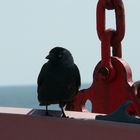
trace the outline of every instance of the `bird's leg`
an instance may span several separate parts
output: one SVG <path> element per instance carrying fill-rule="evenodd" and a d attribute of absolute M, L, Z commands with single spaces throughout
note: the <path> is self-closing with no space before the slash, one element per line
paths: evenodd
<path fill-rule="evenodd" d="M 48 116 L 49 116 L 48 109 L 48 105 L 46 105 L 46 110 L 45 115 Z"/>
<path fill-rule="evenodd" d="M 65 113 L 64 110 L 64 105 L 65 104 L 61 103 L 59 105 L 61 109 L 62 113 L 62 117 L 64 118 L 68 118 Z"/>
<path fill-rule="evenodd" d="M 63 106 L 61 109 L 62 113 L 62 117 L 67 118 L 67 117 L 64 111 L 64 110 Z"/>
<path fill-rule="evenodd" d="M 53 117 L 53 115 L 49 113 L 48 109 L 48 105 L 46 105 L 46 110 L 45 115 L 48 116 Z"/>

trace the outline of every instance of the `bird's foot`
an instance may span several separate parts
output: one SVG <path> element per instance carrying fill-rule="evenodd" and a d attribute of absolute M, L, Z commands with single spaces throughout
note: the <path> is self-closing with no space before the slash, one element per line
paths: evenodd
<path fill-rule="evenodd" d="M 54 116 L 47 111 L 49 110 L 46 110 L 45 115 L 45 116 L 52 117 Z"/>
<path fill-rule="evenodd" d="M 68 115 L 67 117 L 64 111 L 62 111 L 61 117 L 64 118 L 69 118 Z"/>
<path fill-rule="evenodd" d="M 49 111 L 45 112 L 46 117 L 47 116 L 49 116 L 51 115 L 47 112 Z"/>
<path fill-rule="evenodd" d="M 61 117 L 64 118 L 70 118 L 64 114 L 62 114 Z"/>

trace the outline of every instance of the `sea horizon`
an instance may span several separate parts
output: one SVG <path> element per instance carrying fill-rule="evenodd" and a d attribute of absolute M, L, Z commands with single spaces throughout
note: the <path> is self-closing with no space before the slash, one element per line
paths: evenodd
<path fill-rule="evenodd" d="M 3 85 L 5 86 L 0 86 L 0 107 L 9 107 L 26 108 L 41 109 L 45 109 L 45 107 L 39 106 L 39 103 L 37 99 L 37 85 L 7 85 L 9 86 Z M 49 106 L 49 109 L 52 110 L 59 110 L 61 109 L 57 106 L 59 105 L 53 105 Z M 84 89 L 90 87 L 90 84 L 89 83 L 85 83 L 83 84 L 82 84 L 80 89 Z"/>

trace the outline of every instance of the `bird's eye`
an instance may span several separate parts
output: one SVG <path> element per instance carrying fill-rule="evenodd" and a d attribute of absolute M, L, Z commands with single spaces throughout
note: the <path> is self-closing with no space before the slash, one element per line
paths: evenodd
<path fill-rule="evenodd" d="M 58 58 L 62 58 L 62 54 L 60 54 L 59 53 Z"/>

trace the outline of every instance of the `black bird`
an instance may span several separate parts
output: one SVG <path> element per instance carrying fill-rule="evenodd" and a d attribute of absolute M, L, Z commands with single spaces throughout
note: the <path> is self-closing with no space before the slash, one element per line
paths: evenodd
<path fill-rule="evenodd" d="M 62 116 L 65 117 L 66 117 L 65 113 L 64 112 L 64 108 L 68 103 L 72 102 L 74 96 L 76 95 L 81 84 L 80 72 L 77 66 L 74 62 L 73 58 L 71 54 L 67 49 L 60 47 L 55 47 L 50 51 L 48 56 L 45 58 L 48 59 L 48 62 L 44 64 L 39 74 L 38 79 L 38 90 L 37 88 L 38 95 L 38 99 L 40 103 L 40 105 L 45 105 L 46 107 L 46 115 L 48 115 L 48 111 L 47 106 L 51 104 L 59 104 L 60 107 L 62 111 Z"/>

